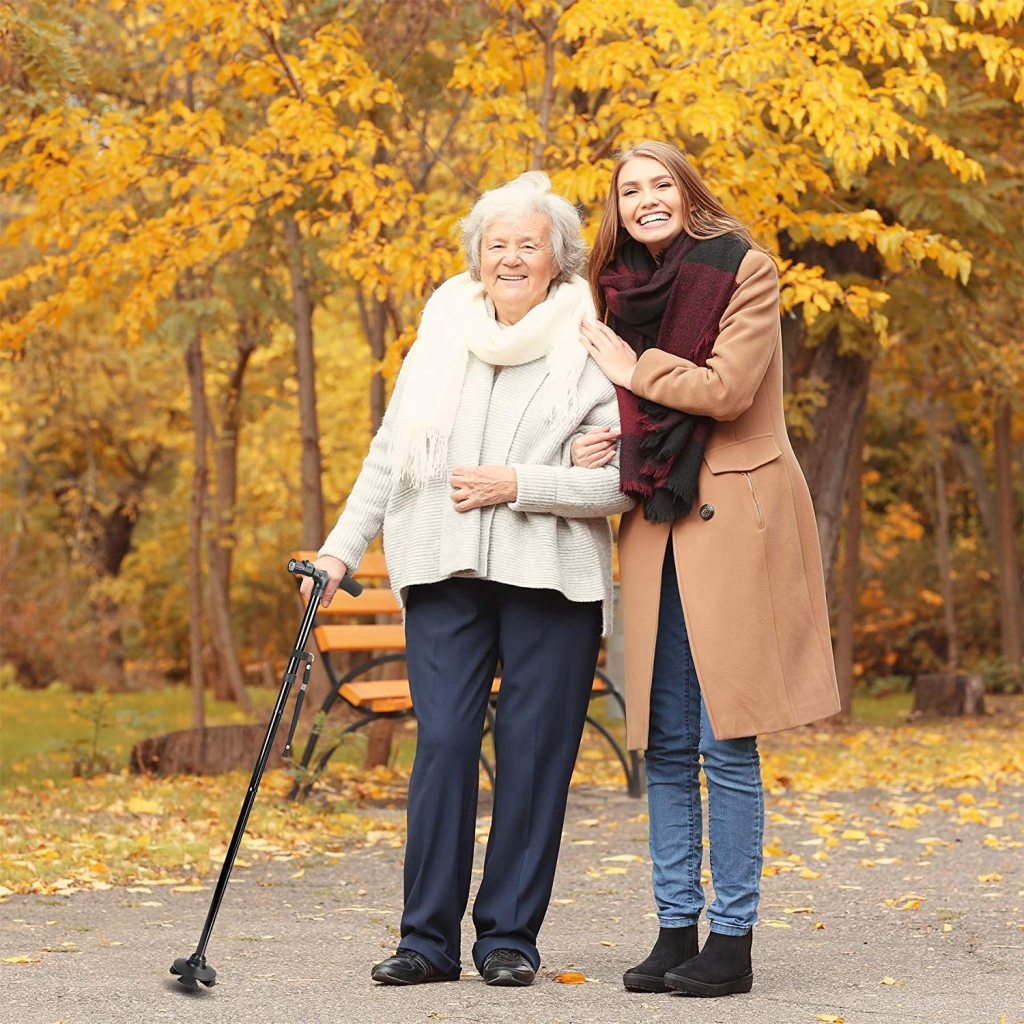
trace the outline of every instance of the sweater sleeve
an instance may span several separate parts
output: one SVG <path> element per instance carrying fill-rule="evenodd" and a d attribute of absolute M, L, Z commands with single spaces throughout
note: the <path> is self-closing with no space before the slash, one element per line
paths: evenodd
<path fill-rule="evenodd" d="M 634 501 L 620 491 L 618 451 L 612 461 L 604 467 L 594 469 L 571 466 L 571 460 L 562 465 L 532 464 L 513 464 L 517 480 L 517 500 L 507 506 L 513 511 L 551 514 L 567 518 L 597 518 L 624 512 L 633 507 Z M 563 456 L 578 433 L 600 426 L 619 426 L 618 404 L 614 392 L 609 388 L 602 400 L 591 409 L 586 418 L 586 425 L 574 429 L 564 442 Z"/>
<path fill-rule="evenodd" d="M 719 421 L 734 420 L 749 408 L 762 381 L 778 342 L 779 330 L 779 295 L 777 271 L 774 262 L 768 255 L 752 249 L 743 259 L 737 275 L 737 287 L 720 321 L 718 337 L 705 367 L 658 349 L 651 349 L 641 355 L 634 370 L 630 384 L 631 390 L 638 396 L 687 413 L 708 416 Z"/>
<path fill-rule="evenodd" d="M 392 485 L 392 473 L 390 463 L 390 438 L 404 388 L 406 369 L 409 364 L 408 358 L 403 364 L 390 402 L 342 512 L 318 553 L 340 559 L 347 567 L 350 573 L 354 573 L 370 544 L 382 528 L 386 508 Z"/>

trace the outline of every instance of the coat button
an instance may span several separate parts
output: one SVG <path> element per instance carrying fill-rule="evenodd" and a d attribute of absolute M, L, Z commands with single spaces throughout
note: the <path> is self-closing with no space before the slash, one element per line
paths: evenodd
<path fill-rule="evenodd" d="M 707 521 L 713 518 L 715 511 L 714 507 L 710 504 L 705 503 L 699 507 L 698 513 L 701 519 Z"/>

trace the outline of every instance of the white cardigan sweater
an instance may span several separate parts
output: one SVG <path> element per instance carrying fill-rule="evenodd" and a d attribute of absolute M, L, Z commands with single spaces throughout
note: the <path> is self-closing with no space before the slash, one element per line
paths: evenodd
<path fill-rule="evenodd" d="M 338 557 L 354 573 L 371 541 L 381 530 L 392 589 L 403 606 L 408 587 L 458 576 L 481 578 L 526 588 L 554 589 L 576 602 L 602 601 L 604 635 L 610 633 L 612 618 L 612 538 L 606 516 L 628 510 L 634 502 L 619 491 L 618 459 L 598 470 L 572 467 L 569 447 L 574 437 L 594 426 L 619 426 L 615 390 L 595 363 L 589 359 L 578 384 L 580 417 L 556 432 L 541 416 L 533 400 L 546 374 L 546 359 L 496 369 L 470 353 L 458 409 L 448 447 L 448 466 L 509 465 L 516 471 L 518 493 L 516 502 L 458 513 L 451 502 L 448 478 L 433 480 L 420 489 L 394 483 L 389 457 L 389 438 L 402 392 L 407 363 L 400 372 L 394 395 L 342 513 L 318 554 Z"/>

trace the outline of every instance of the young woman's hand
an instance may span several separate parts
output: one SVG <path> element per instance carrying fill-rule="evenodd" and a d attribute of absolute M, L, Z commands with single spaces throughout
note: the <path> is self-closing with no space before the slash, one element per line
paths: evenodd
<path fill-rule="evenodd" d="M 510 466 L 455 467 L 452 471 L 450 478 L 451 489 L 450 496 L 457 511 L 465 512 L 471 509 L 515 501 L 518 493 L 516 473 Z"/>
<path fill-rule="evenodd" d="M 328 607 L 342 580 L 348 571 L 346 564 L 333 556 L 321 556 L 314 561 L 314 568 L 326 571 L 328 576 L 328 582 L 321 596 L 321 606 Z M 313 586 L 313 581 L 311 577 L 303 577 L 301 581 L 300 593 L 304 602 L 308 604 Z"/>
<path fill-rule="evenodd" d="M 616 453 L 617 442 L 622 432 L 619 428 L 607 427 L 597 427 L 574 439 L 570 447 L 572 466 L 584 468 L 600 468 L 609 463 Z"/>
<path fill-rule="evenodd" d="M 612 383 L 628 389 L 637 361 L 637 357 L 632 348 L 606 325 L 600 322 L 584 320 L 581 326 L 581 340 L 591 356 Z"/>

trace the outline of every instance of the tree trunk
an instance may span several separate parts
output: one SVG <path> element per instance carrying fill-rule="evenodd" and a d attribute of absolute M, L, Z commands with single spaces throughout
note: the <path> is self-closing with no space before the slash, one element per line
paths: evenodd
<path fill-rule="evenodd" d="M 288 215 L 284 222 L 284 232 L 287 248 L 294 320 L 296 363 L 299 391 L 301 454 L 300 493 L 302 511 L 300 547 L 318 549 L 324 538 L 324 520 L 315 375 L 314 343 L 312 321 L 313 310 L 301 244 L 301 233 L 295 219 Z"/>
<path fill-rule="evenodd" d="M 222 422 L 218 431 L 212 423 L 208 424 L 212 436 L 215 473 L 213 512 L 213 527 L 207 543 L 209 570 L 206 587 L 206 605 L 208 609 L 216 668 L 215 677 L 225 684 L 230 695 L 246 713 L 253 714 L 255 709 L 245 684 L 230 617 L 230 579 L 234 540 L 234 519 L 237 490 L 237 459 L 240 419 L 240 401 L 246 366 L 255 345 L 241 325 L 236 362 L 229 379 L 223 402 Z"/>
<path fill-rule="evenodd" d="M 208 555 L 211 565 L 206 588 L 206 605 L 209 615 L 211 633 L 218 664 L 236 702 L 247 714 L 254 715 L 255 709 L 245 684 L 231 625 L 228 597 L 222 589 L 220 580 L 212 568 L 218 557 L 216 538 L 212 536 L 208 542 Z"/>
<path fill-rule="evenodd" d="M 862 519 L 862 495 L 863 451 L 866 417 L 862 417 L 854 442 L 847 480 L 847 508 L 842 571 L 838 607 L 835 652 L 841 707 L 837 718 L 848 722 L 852 716 L 852 702 L 855 678 L 853 668 L 853 636 L 860 591 L 860 550 Z"/>
<path fill-rule="evenodd" d="M 934 673 L 916 676 L 914 680 L 914 701 L 910 717 L 917 717 L 925 715 L 954 716 L 985 714 L 984 685 L 979 674 Z"/>
<path fill-rule="evenodd" d="M 132 772 L 163 776 L 182 774 L 215 774 L 240 769 L 250 770 L 256 762 L 266 735 L 266 723 L 259 724 L 214 726 L 209 728 L 184 730 L 142 740 L 133 747 L 128 764 Z M 280 752 L 285 740 L 280 730 L 271 748 L 266 767 L 272 769 L 285 766 Z"/>
<path fill-rule="evenodd" d="M 926 420 L 935 487 L 937 521 L 935 531 L 936 555 L 940 579 L 940 587 L 943 599 L 944 622 L 947 641 L 947 672 L 950 679 L 955 679 L 959 664 L 958 638 L 955 612 L 950 541 L 949 511 L 946 490 L 946 480 L 939 440 L 934 401 L 929 399 Z"/>
<path fill-rule="evenodd" d="M 1004 400 L 996 415 L 994 424 L 997 527 L 998 540 L 992 545 L 996 552 L 1000 591 L 1001 646 L 1003 658 L 1011 665 L 1019 665 L 1022 660 L 1022 631 L 1021 566 L 1017 556 L 1012 457 L 1012 416 L 1010 403 Z"/>
<path fill-rule="evenodd" d="M 558 23 L 556 18 L 552 17 L 543 26 L 533 25 L 539 36 L 543 45 L 543 73 L 538 113 L 539 131 L 534 147 L 531 166 L 534 170 L 543 168 L 544 147 L 548 139 L 550 120 L 554 97 L 555 49 L 554 35 Z"/>
<path fill-rule="evenodd" d="M 830 336 L 814 349 L 802 349 L 793 360 L 793 374 L 817 376 L 828 383 L 827 405 L 817 411 L 813 419 L 814 439 L 799 437 L 793 439 L 793 446 L 807 482 L 814 506 L 828 599 L 832 603 L 835 593 L 835 570 L 838 554 L 849 462 L 854 450 L 854 440 L 866 415 L 871 362 L 860 356 L 838 354 L 837 339 Z M 783 322 L 783 342 L 791 349 L 802 343 L 802 325 L 795 325 L 788 316 Z M 787 339 L 787 334 L 799 337 Z"/>
<path fill-rule="evenodd" d="M 214 505 L 215 560 L 211 562 L 211 573 L 216 576 L 225 595 L 229 595 L 234 546 L 236 542 L 235 529 L 235 516 L 237 496 L 237 466 L 241 424 L 241 399 L 245 374 L 249 360 L 257 344 L 245 323 L 241 321 L 236 346 L 236 358 L 222 402 L 220 429 L 214 434 L 213 447 L 215 474 Z"/>
<path fill-rule="evenodd" d="M 818 377 L 827 384 L 827 404 L 813 416 L 814 439 L 794 438 L 794 448 L 805 475 L 814 505 L 822 554 L 827 596 L 831 600 L 834 594 L 835 576 L 848 467 L 860 421 L 865 416 L 871 365 L 871 359 L 856 353 L 840 353 L 839 331 L 834 329 L 816 344 L 807 345 L 807 328 L 799 309 L 782 319 L 785 385 L 788 392 L 804 377 Z M 853 275 L 878 280 L 883 267 L 876 253 L 870 250 L 862 252 L 852 243 L 845 242 L 832 246 L 819 242 L 806 242 L 795 246 L 783 237 L 780 248 L 784 257 L 824 267 L 829 278 L 840 281 Z"/>
<path fill-rule="evenodd" d="M 206 445 L 206 406 L 204 392 L 204 368 L 201 336 L 197 331 L 186 352 L 186 365 L 188 373 L 194 440 L 193 450 L 194 464 L 189 525 L 189 547 L 188 570 L 190 657 L 190 667 L 192 726 L 197 729 L 203 728 L 205 719 L 204 710 L 202 583 L 202 534 L 207 476 Z"/>
<path fill-rule="evenodd" d="M 956 423 L 951 432 L 950 438 L 966 477 L 974 490 L 980 518 L 993 552 L 998 558 L 999 542 L 999 529 L 993 496 L 980 455 L 967 432 L 960 423 Z"/>

